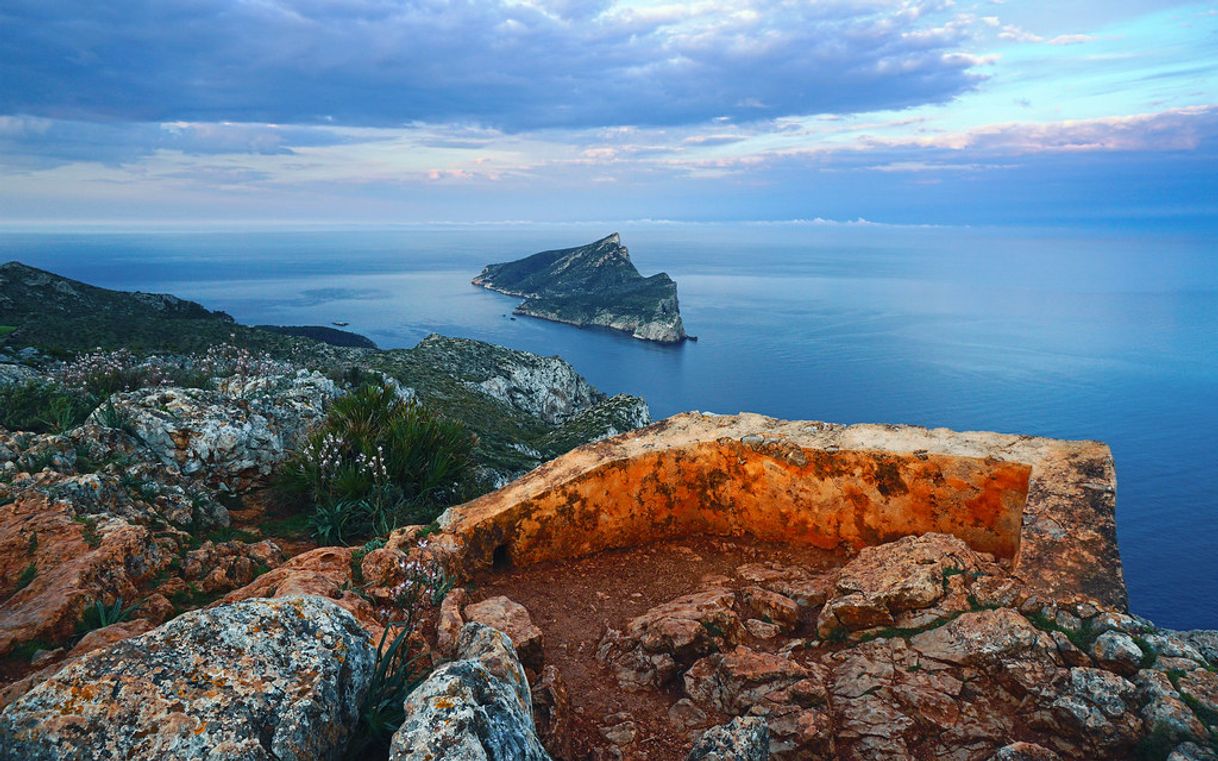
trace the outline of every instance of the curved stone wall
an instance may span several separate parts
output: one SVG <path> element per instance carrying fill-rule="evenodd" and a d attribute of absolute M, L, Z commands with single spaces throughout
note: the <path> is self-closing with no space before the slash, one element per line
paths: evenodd
<path fill-rule="evenodd" d="M 717 416 L 688 413 L 622 436 L 582 447 L 541 467 L 500 490 L 448 511 L 440 522 L 458 544 L 465 569 L 507 564 L 519 566 L 582 556 L 602 550 L 691 535 L 752 536 L 756 539 L 855 549 L 908 535 L 938 532 L 956 535 L 975 548 L 1011 561 L 1017 573 L 1055 593 L 1080 592 L 1124 606 L 1124 588 L 1115 540 L 1115 478 L 1108 448 L 1097 442 L 1070 442 L 988 433 L 966 433 L 901 426 L 841 426 L 805 421 L 780 421 L 755 415 Z"/>

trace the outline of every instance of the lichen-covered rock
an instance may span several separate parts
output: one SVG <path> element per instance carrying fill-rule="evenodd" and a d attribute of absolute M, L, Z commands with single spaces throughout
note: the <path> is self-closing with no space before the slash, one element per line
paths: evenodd
<path fill-rule="evenodd" d="M 1060 723 L 1053 731 L 1064 738 L 1078 738 L 1083 748 L 1095 757 L 1113 757 L 1132 748 L 1141 734 L 1144 725 L 1137 713 L 1137 689 L 1132 683 L 1118 675 L 1101 669 L 1077 667 L 1071 669 L 1060 694 L 1051 703 L 1052 714 Z"/>
<path fill-rule="evenodd" d="M 389 761 L 479 761 L 486 759 L 521 761 L 549 761 L 549 756 L 534 729 L 530 691 L 525 673 L 508 638 L 494 629 L 472 622 L 463 626 L 458 647 L 458 659 L 438 668 L 405 701 L 405 720 L 392 739 Z"/>
<path fill-rule="evenodd" d="M 789 659 L 740 646 L 727 653 L 715 653 L 696 662 L 685 674 L 683 680 L 686 694 L 701 704 L 729 715 L 742 714 L 757 704 L 780 704 L 792 698 L 786 691 L 792 688 L 806 705 L 824 704 L 826 692 L 818 680 L 810 679 L 813 675 L 808 669 Z"/>
<path fill-rule="evenodd" d="M 998 749 L 988 761 L 1060 761 L 1060 756 L 1051 750 L 1037 744 L 1025 742 L 1016 742 Z"/>
<path fill-rule="evenodd" d="M 348 613 L 329 601 L 312 596 L 271 600 L 254 600 L 186 614 L 157 629 L 78 659 L 7 707 L 0 716 L 0 760 L 42 761 L 74 759 L 247 759 L 251 761 L 300 761 L 339 758 L 358 715 L 360 702 L 373 671 L 375 656 L 364 631 Z"/>
<path fill-rule="evenodd" d="M 1126 676 L 1130 676 L 1137 672 L 1145 655 L 1141 649 L 1129 635 L 1118 631 L 1111 630 L 1105 632 L 1095 639 L 1091 650 L 1091 654 L 1099 665 Z"/>
<path fill-rule="evenodd" d="M 120 597 L 129 602 L 137 600 L 141 589 L 172 563 L 188 536 L 171 530 L 156 532 L 112 516 L 78 516 L 64 503 L 49 503 L 45 495 L 26 491 L 14 502 L 0 507 L 0 657 L 10 652 L 16 645 L 38 639 L 60 643 L 72 634 L 86 607 L 96 600 L 109 604 Z"/>
<path fill-rule="evenodd" d="M 546 665 L 542 671 L 539 679 L 531 690 L 531 695 L 534 713 L 534 722 L 538 736 L 546 750 L 557 759 L 571 759 L 573 755 L 573 728 L 574 716 L 569 694 L 558 668 L 553 665 Z"/>
<path fill-rule="evenodd" d="M 109 401 L 116 413 L 126 418 L 128 428 L 140 438 L 162 462 L 176 465 L 183 473 L 230 491 L 241 491 L 265 480 L 307 429 L 323 417 L 328 402 L 340 393 L 334 383 L 320 373 L 301 370 L 294 376 L 272 376 L 249 379 L 237 377 L 221 382 L 219 390 L 173 388 L 149 389 L 115 394 Z"/>
<path fill-rule="evenodd" d="M 765 719 L 758 717 L 739 717 L 726 724 L 713 727 L 704 732 L 694 745 L 687 757 L 687 761 L 766 761 L 770 758 L 769 747 L 769 732 Z"/>
<path fill-rule="evenodd" d="M 436 653 L 443 658 L 450 658 L 455 654 L 460 632 L 465 623 L 462 611 L 469 597 L 463 587 L 457 587 L 448 592 L 441 603 L 436 625 Z"/>
<path fill-rule="evenodd" d="M 0 469 L 8 472 L 7 483 L 0 479 L 0 497 L 14 499 L 23 492 L 34 491 L 47 496 L 51 502 L 70 505 L 76 515 L 118 516 L 133 524 L 152 525 L 164 523 L 187 531 L 228 526 L 229 512 L 207 491 L 183 476 L 175 464 L 162 463 L 147 446 L 124 431 L 88 422 L 63 434 L 0 433 Z"/>

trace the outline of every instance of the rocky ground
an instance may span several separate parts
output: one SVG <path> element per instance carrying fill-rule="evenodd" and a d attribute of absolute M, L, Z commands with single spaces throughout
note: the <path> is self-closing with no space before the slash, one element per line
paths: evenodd
<path fill-rule="evenodd" d="M 693 539 L 604 554 L 578 561 L 480 576 L 464 601 L 464 617 L 511 633 L 534 684 L 562 683 L 564 716 L 548 716 L 540 729 L 554 757 L 651 759 L 699 757 L 706 730 L 736 720 L 765 719 L 765 743 L 744 722 L 727 733 L 744 745 L 719 758 L 840 759 L 1027 759 L 1212 758 L 1218 711 L 1218 633 L 1169 631 L 1088 599 L 1054 601 L 1027 589 L 990 556 L 974 552 L 953 536 L 929 534 L 866 549 L 846 562 L 827 554 L 798 556 L 791 549 L 725 540 Z"/>
<path fill-rule="evenodd" d="M 1082 458 L 1043 459 L 1025 489 L 1019 567 L 935 529 L 853 551 L 761 542 L 736 529 L 686 536 L 654 531 L 646 541 L 620 542 L 605 527 L 632 530 L 650 505 L 635 491 L 611 514 L 589 512 L 608 481 L 579 479 L 588 468 L 623 479 L 643 466 L 607 458 L 627 439 L 650 454 L 672 445 L 673 432 L 711 424 L 686 420 L 580 449 L 492 496 L 449 511 L 466 517 L 401 528 L 358 547 L 316 545 L 302 534 L 300 516 L 267 498 L 266 483 L 335 400 L 369 379 L 471 423 L 487 488 L 570 447 L 647 423 L 641 399 L 603 396 L 562 361 L 435 335 L 413 349 L 394 352 L 290 343 L 291 351 L 258 353 L 241 346 L 76 358 L 47 346 L 0 349 L 0 390 L 59 388 L 29 431 L 0 428 L 0 761 L 36 759 L 538 759 L 955 759 L 971 761 L 1118 759 L 1218 760 L 1218 631 L 1169 631 L 1125 612 L 1116 548 L 1107 541 L 1112 516 L 1111 469 L 1093 442 L 1073 447 Z M 156 315 L 212 328 L 232 322 L 185 302 L 145 294 L 128 299 L 9 264 L 0 271 L 0 311 L 58 297 L 141 322 L 149 338 Z M 807 458 L 778 440 L 724 434 L 714 450 L 750 473 L 802 473 Z M 767 482 L 737 477 L 738 496 L 724 499 L 725 478 L 706 475 L 698 486 L 720 496 L 697 507 L 721 516 Z M 887 475 L 873 485 L 888 498 L 900 478 L 847 452 L 825 460 Z M 1006 480 L 996 458 L 957 461 L 1000 487 Z M 880 433 L 800 424 L 819 437 L 861 436 L 874 449 Z M 1059 564 L 1045 563 L 1077 530 L 1093 540 Z M 542 553 L 564 525 L 565 560 Z M 99 393 L 98 375 L 142 381 Z M 1063 465 L 1078 461 L 1084 480 L 1075 494 Z M 909 468 L 937 470 L 936 457 L 915 452 Z M 1102 584 L 1083 566 L 1105 563 L 1116 575 Z M 680 453 L 678 475 L 699 473 L 695 456 Z M 974 505 L 1005 504 L 977 486 Z M 1040 451 L 1053 443 L 1029 438 L 1010 444 Z M 936 432 L 882 431 L 911 442 Z M 66 308 L 55 313 L 63 325 L 86 324 Z M 743 418 L 716 422 L 726 431 L 757 422 Z M 647 483 L 684 505 L 651 471 Z M 92 373 L 88 395 L 73 386 Z M 44 337 L 53 325 L 24 325 Z M 18 393 L 0 415 L 15 416 Z"/>
<path fill-rule="evenodd" d="M 486 489 L 562 448 L 647 423 L 647 405 L 632 397 L 606 398 L 558 358 L 545 358 L 475 342 L 432 336 L 417 349 L 396 353 L 327 347 L 286 359 L 230 346 L 223 350 L 237 359 L 218 370 L 202 355 L 105 353 L 61 361 L 40 348 L 0 349 L 0 389 L 54 387 L 95 404 L 82 422 L 51 433 L 0 429 L 0 707 L 11 706 L 0 725 L 0 758 L 191 758 L 202 749 L 218 749 L 220 758 L 331 758 L 341 754 L 356 726 L 378 636 L 393 617 L 421 526 L 360 548 L 315 546 L 304 532 L 301 517 L 268 497 L 267 486 L 280 463 L 324 416 L 330 403 L 358 383 L 388 382 L 403 396 L 448 408 L 475 397 L 494 426 L 528 428 L 536 443 L 504 446 L 491 428 L 479 456 Z M 98 397 L 74 390 L 73 382 L 97 375 L 150 379 L 153 384 Z M 124 710 L 123 726 L 156 725 L 157 732 L 108 736 L 104 727 Z M 219 719 L 235 710 L 247 716 L 249 727 L 229 727 Z M 201 370 L 196 386 L 172 385 L 186 368 Z M 292 607 L 242 606 L 267 598 L 294 600 Z M 210 708 L 182 712 L 182 701 L 202 695 Z M 291 644 L 300 638 L 325 640 L 321 650 Z M 336 646 L 342 653 L 342 669 L 326 672 Z M 194 723 L 185 742 L 176 737 L 188 714 Z M 103 698 L 97 685 L 108 679 L 116 686 Z M 56 724 L 42 710 L 70 717 Z M 216 651 L 217 635 L 232 649 Z M 398 377 L 421 381 L 408 387 Z"/>

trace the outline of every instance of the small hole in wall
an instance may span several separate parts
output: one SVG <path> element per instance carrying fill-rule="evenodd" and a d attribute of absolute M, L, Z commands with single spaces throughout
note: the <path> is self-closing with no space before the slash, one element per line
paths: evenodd
<path fill-rule="evenodd" d="M 511 561 L 509 553 L 509 549 L 507 544 L 501 544 L 494 549 L 492 559 L 492 568 L 495 570 L 503 570 L 511 567 Z"/>

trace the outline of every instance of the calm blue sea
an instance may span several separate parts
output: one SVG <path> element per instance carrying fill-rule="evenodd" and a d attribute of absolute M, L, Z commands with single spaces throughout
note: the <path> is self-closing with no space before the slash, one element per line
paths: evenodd
<path fill-rule="evenodd" d="M 997 230 L 796 224 L 688 225 L 637 223 L 619 229 L 642 273 L 666 271 L 676 279 L 687 328 L 702 340 L 673 349 L 610 334 L 508 316 L 516 301 L 468 285 L 481 266 L 545 249 L 583 244 L 615 230 L 606 225 L 401 228 L 388 230 L 0 234 L 0 260 L 15 259 L 106 287 L 170 292 L 222 309 L 246 323 L 321 324 L 344 320 L 385 347 L 410 346 L 432 331 L 563 356 L 600 389 L 643 395 L 657 418 L 683 410 L 740 411 L 841 422 L 891 422 L 1105 440 L 1115 452 L 1119 481 L 1117 522 L 1133 609 L 1167 626 L 1218 628 L 1218 253 L 1205 238 Z"/>

